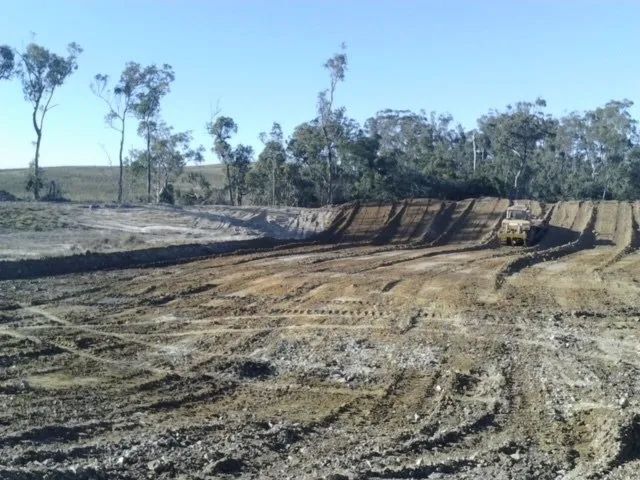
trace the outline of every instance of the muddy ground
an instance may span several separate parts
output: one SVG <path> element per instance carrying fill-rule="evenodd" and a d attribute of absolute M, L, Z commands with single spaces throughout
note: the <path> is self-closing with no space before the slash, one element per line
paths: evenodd
<path fill-rule="evenodd" d="M 453 203 L 422 200 L 388 205 L 351 206 L 338 211 L 321 244 L 207 259 L 168 267 L 105 271 L 0 283 L 0 479 L 97 478 L 130 479 L 280 478 L 631 479 L 640 478 L 640 257 L 638 249 L 639 204 L 611 202 L 566 202 L 554 205 L 532 204 L 532 208 L 549 219 L 550 229 L 537 246 L 524 249 L 496 245 L 494 232 L 508 204 L 507 200 L 485 199 Z"/>

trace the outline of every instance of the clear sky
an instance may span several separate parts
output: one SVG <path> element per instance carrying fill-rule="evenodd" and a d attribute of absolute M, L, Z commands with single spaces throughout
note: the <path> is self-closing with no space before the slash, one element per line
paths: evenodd
<path fill-rule="evenodd" d="M 274 120 L 281 123 L 287 136 L 298 123 L 314 118 L 317 93 L 327 85 L 327 75 L 321 65 L 345 41 L 350 64 L 345 83 L 339 86 L 337 103 L 346 106 L 349 115 L 360 122 L 386 108 L 448 112 L 466 128 L 473 128 L 479 115 L 519 100 L 532 100 L 539 96 L 547 99 L 550 113 L 558 114 L 597 107 L 612 99 L 640 100 L 640 1 L 538 0 L 417 1 L 405 0 L 265 0 L 227 1 L 205 0 L 2 0 L 0 22 L 0 43 L 23 49 L 32 39 L 58 53 L 64 53 L 66 44 L 75 40 L 85 49 L 79 60 L 79 69 L 57 93 L 54 107 L 46 121 L 41 156 L 41 166 L 108 164 L 105 148 L 117 162 L 117 134 L 104 125 L 104 105 L 92 95 L 88 85 L 96 72 L 118 77 L 126 61 L 172 64 L 177 78 L 162 107 L 162 117 L 178 130 L 192 130 L 197 141 L 207 147 L 207 162 L 214 161 L 205 127 L 212 108 L 218 102 L 223 114 L 233 117 L 240 126 L 234 141 L 259 146 L 258 133 L 269 129 Z M 0 82 L 0 168 L 26 167 L 32 157 L 34 135 L 30 121 L 30 106 L 23 99 L 18 81 Z M 129 132 L 128 147 L 141 145 L 133 127 Z"/>

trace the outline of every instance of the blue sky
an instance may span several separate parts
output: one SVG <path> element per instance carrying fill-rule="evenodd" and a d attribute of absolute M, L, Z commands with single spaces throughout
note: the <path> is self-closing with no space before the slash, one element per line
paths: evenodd
<path fill-rule="evenodd" d="M 102 0 L 4 0 L 0 20 L 0 43 L 22 48 L 33 40 L 61 54 L 69 42 L 76 41 L 84 48 L 78 70 L 56 94 L 55 107 L 46 119 L 41 166 L 108 164 L 105 148 L 117 162 L 117 134 L 104 125 L 104 106 L 89 90 L 90 81 L 97 72 L 117 77 L 127 61 L 172 64 L 177 78 L 163 105 L 162 117 L 178 130 L 192 130 L 197 142 L 207 147 L 207 163 L 214 161 L 204 126 L 215 103 L 240 125 L 235 141 L 259 147 L 258 133 L 269 129 L 273 120 L 281 123 L 287 136 L 297 124 L 314 117 L 317 93 L 328 84 L 322 63 L 346 41 L 350 61 L 345 83 L 340 85 L 336 100 L 359 122 L 386 108 L 448 112 L 466 128 L 473 128 L 479 115 L 519 100 L 547 99 L 550 113 L 559 114 L 596 107 L 613 98 L 640 101 L 640 29 L 640 1 L 540 0 L 500 1 L 304 0 L 220 1 L 210 0 Z M 0 83 L 0 168 L 26 167 L 32 157 L 34 135 L 30 122 L 30 106 L 23 99 L 18 81 Z M 132 127 L 127 140 L 128 148 L 141 144 Z"/>

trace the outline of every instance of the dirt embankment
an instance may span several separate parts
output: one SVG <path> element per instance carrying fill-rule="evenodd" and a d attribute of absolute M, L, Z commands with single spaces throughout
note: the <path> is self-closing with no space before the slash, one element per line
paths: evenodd
<path fill-rule="evenodd" d="M 343 206 L 318 243 L 216 255 L 178 265 L 0 282 L 0 478 L 70 478 L 132 480 L 141 478 L 344 479 L 394 478 L 584 480 L 635 480 L 640 470 L 640 254 L 636 250 L 639 205 L 626 203 L 572 202 L 538 208 L 551 221 L 547 236 L 530 248 L 501 247 L 491 240 L 507 204 L 503 199 L 478 199 L 463 202 L 411 201 L 390 205 Z M 529 260 L 509 273 L 497 290 L 493 281 L 503 266 Z"/>
<path fill-rule="evenodd" d="M 353 247 L 369 245 L 373 252 L 433 248 L 419 254 L 424 257 L 448 252 L 457 253 L 478 250 L 495 250 L 494 257 L 507 257 L 496 275 L 496 286 L 500 287 L 506 278 L 526 268 L 586 249 L 609 246 L 616 248 L 598 268 L 605 268 L 634 251 L 638 245 L 638 205 L 625 202 L 563 202 L 547 205 L 530 201 L 531 211 L 548 219 L 548 227 L 537 245 L 526 249 L 501 251 L 494 236 L 509 204 L 507 199 L 482 198 L 452 202 L 427 199 L 415 199 L 392 203 L 355 203 L 329 209 L 284 209 L 221 207 L 183 209 L 145 208 L 124 209 L 88 208 L 77 206 L 50 206 L 50 212 L 38 207 L 9 205 L 0 235 L 0 279 L 30 277 L 51 274 L 180 262 L 214 254 L 279 247 L 289 244 L 309 243 L 322 245 L 340 259 L 350 257 Z M 29 251 L 30 258 L 22 258 L 16 251 Z M 67 248 L 70 240 L 77 242 L 71 249 Z M 77 247 L 91 244 L 94 248 Z"/>
<path fill-rule="evenodd" d="M 291 242 L 295 243 L 314 236 L 326 230 L 336 212 L 330 209 L 268 208 L 256 207 L 205 207 L 175 208 L 155 206 L 117 208 L 110 206 L 16 202 L 2 202 L 0 206 L 0 279 L 33 277 L 42 275 L 163 264 L 233 251 L 271 248 Z"/>

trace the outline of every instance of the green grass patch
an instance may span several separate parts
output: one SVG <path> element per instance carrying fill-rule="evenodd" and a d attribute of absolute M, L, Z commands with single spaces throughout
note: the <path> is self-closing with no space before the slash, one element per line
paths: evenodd
<path fill-rule="evenodd" d="M 80 202 L 113 202 L 117 200 L 118 178 L 118 167 L 98 166 L 67 166 L 63 167 L 44 167 L 45 180 L 49 181 L 53 180 L 60 185 L 64 196 L 70 200 Z M 0 189 L 8 192 L 21 199 L 31 199 L 32 197 L 25 189 L 25 185 L 28 169 L 5 169 L 0 171 Z M 175 183 L 176 188 L 182 190 L 188 190 L 189 186 L 186 182 L 186 175 L 190 172 L 198 172 L 204 175 L 214 188 L 221 188 L 224 184 L 224 173 L 221 165 L 202 165 L 200 166 L 189 166 Z M 144 176 L 134 176 L 125 171 L 125 201 L 130 202 L 142 202 L 146 200 L 146 181 Z M 46 186 L 42 193 L 46 193 Z"/>

